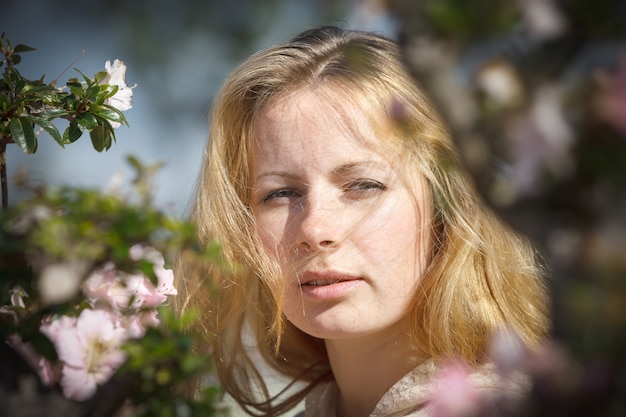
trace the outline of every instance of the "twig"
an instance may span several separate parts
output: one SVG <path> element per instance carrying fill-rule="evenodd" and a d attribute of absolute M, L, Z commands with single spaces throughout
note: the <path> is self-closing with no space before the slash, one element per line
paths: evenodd
<path fill-rule="evenodd" d="M 4 136 L 0 141 L 0 180 L 1 184 L 2 206 L 3 211 L 8 208 L 8 182 L 7 178 L 6 157 L 6 148 L 7 144 L 14 142 L 11 136 Z"/>
<path fill-rule="evenodd" d="M 81 52 L 77 58 L 62 71 L 61 72 L 57 77 L 50 82 L 50 85 L 55 86 L 59 78 L 73 66 L 83 57 L 85 53 L 85 49 L 82 49 Z"/>

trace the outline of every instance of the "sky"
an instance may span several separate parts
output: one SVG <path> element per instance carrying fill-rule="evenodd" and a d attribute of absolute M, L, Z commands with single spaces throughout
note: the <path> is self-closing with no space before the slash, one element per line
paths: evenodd
<path fill-rule="evenodd" d="M 4 0 L 0 5 L 0 29 L 13 45 L 21 43 L 38 49 L 24 54 L 17 69 L 28 78 L 35 79 L 44 75 L 47 82 L 58 79 L 58 86 L 77 75 L 75 68 L 90 76 L 103 69 L 107 60 L 121 59 L 127 66 L 126 83 L 135 86 L 132 109 L 125 113 L 129 124 L 116 130 L 117 142 L 108 151 L 100 153 L 94 151 L 87 133 L 75 143 L 62 148 L 49 136 L 40 135 L 37 153 L 25 155 L 15 146 L 9 146 L 7 152 L 9 180 L 19 167 L 26 168 L 30 180 L 52 186 L 67 185 L 104 189 L 120 179 L 128 187 L 134 173 L 126 161 L 128 155 L 136 156 L 145 164 L 165 163 L 154 178 L 154 198 L 156 205 L 175 216 L 184 216 L 192 196 L 208 131 L 208 113 L 212 99 L 223 80 L 236 64 L 255 51 L 284 40 L 309 27 L 321 24 L 337 24 L 354 28 L 375 30 L 394 37 L 393 19 L 366 8 L 374 2 L 348 0 L 293 0 L 169 1 L 153 2 L 145 0 L 126 2 L 119 0 L 84 1 L 68 0 Z M 11 187 L 10 199 L 13 203 L 27 195 Z"/>

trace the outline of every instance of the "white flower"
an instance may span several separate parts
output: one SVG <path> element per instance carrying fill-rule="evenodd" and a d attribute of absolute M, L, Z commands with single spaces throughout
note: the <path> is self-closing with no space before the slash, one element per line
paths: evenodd
<path fill-rule="evenodd" d="M 523 88 L 519 77 L 514 67 L 504 60 L 493 60 L 484 65 L 477 75 L 477 84 L 494 102 L 502 106 L 506 106 L 514 104 L 520 100 L 523 94 Z"/>
<path fill-rule="evenodd" d="M 84 260 L 73 260 L 71 259 L 64 262 L 50 264 L 45 266 L 41 272 L 38 281 L 39 290 L 41 295 L 42 302 L 45 304 L 52 304 L 61 303 L 69 300 L 76 295 L 77 295 L 84 276 L 89 266 L 88 262 Z"/>
<path fill-rule="evenodd" d="M 107 76 L 104 81 L 106 84 L 118 86 L 118 91 L 111 97 L 105 101 L 105 104 L 112 106 L 121 111 L 129 110 L 132 106 L 132 95 L 133 97 L 132 87 L 127 86 L 125 81 L 126 65 L 118 59 L 116 59 L 111 66 L 110 61 L 106 61 L 105 66 Z M 120 127 L 120 123 L 116 122 L 110 122 L 114 128 Z"/>
<path fill-rule="evenodd" d="M 540 40 L 548 40 L 559 36 L 564 33 L 567 27 L 567 22 L 564 16 L 558 8 L 554 0 L 521 0 L 522 13 L 528 29 L 531 36 Z"/>

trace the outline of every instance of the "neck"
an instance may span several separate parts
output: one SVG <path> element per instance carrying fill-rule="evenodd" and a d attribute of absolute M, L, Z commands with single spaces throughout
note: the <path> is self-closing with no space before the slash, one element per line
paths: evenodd
<path fill-rule="evenodd" d="M 417 353 L 411 346 L 405 331 L 400 331 L 390 338 L 386 337 L 382 343 L 380 335 L 357 339 L 327 340 L 326 345 L 331 367 L 340 392 L 338 411 L 338 417 L 358 417 L 369 416 L 383 395 L 400 379 L 424 360 L 423 356 Z"/>

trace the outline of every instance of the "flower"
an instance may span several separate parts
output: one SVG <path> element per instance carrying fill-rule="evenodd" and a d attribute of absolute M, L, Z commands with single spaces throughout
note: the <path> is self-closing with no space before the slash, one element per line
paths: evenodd
<path fill-rule="evenodd" d="M 131 275 L 118 271 L 112 263 L 108 262 L 101 268 L 92 273 L 83 284 L 83 292 L 92 306 L 95 306 L 102 303 L 108 303 L 116 312 L 124 311 L 137 310 L 143 306 L 145 298 L 151 300 L 157 296 L 156 291 L 149 280 L 144 275 L 138 274 Z M 165 296 L 159 301 L 164 302 L 166 297 Z"/>
<path fill-rule="evenodd" d="M 490 357 L 497 369 L 499 374 L 504 377 L 510 376 L 514 372 L 523 368 L 524 364 L 528 359 L 528 352 L 518 334 L 512 328 L 495 332 L 491 338 L 489 347 Z"/>
<path fill-rule="evenodd" d="M 562 13 L 556 5 L 554 0 L 521 0 L 520 5 L 521 5 L 523 18 L 527 26 L 528 31 L 531 37 L 541 40 L 548 40 L 553 39 L 563 34 L 567 28 L 567 21 Z"/>
<path fill-rule="evenodd" d="M 462 417 L 475 415 L 479 409 L 480 405 L 480 398 L 477 389 L 471 384 L 469 370 L 459 363 L 450 362 L 443 366 L 437 377 L 437 385 L 430 400 L 430 417 Z"/>
<path fill-rule="evenodd" d="M 105 104 L 109 105 L 121 111 L 129 110 L 132 106 L 133 87 L 127 86 L 125 82 L 126 65 L 118 59 L 116 59 L 111 66 L 110 60 L 106 60 L 105 67 L 107 74 L 104 83 L 118 86 L 117 92 L 111 97 L 106 100 Z M 114 129 L 115 128 L 119 127 L 121 123 L 115 122 L 110 122 Z"/>
<path fill-rule="evenodd" d="M 620 58 L 617 68 L 616 68 L 613 74 L 602 69 L 596 69 L 593 74 L 593 78 L 596 88 L 596 93 L 592 99 L 593 109 L 598 117 L 611 125 L 622 134 L 626 134 L 626 54 Z"/>
<path fill-rule="evenodd" d="M 62 316 L 42 325 L 41 330 L 55 345 L 59 358 L 63 363 L 62 375 L 60 383 L 66 397 L 75 400 L 85 400 L 92 396 L 98 386 L 108 380 L 125 359 L 125 354 L 120 348 L 122 343 L 128 339 L 129 335 L 126 329 L 120 326 L 117 317 L 109 311 L 84 309 L 78 317 Z"/>
<path fill-rule="evenodd" d="M 562 95 L 557 86 L 546 86 L 539 89 L 536 93 L 528 113 L 513 120 L 508 127 L 507 140 L 511 150 L 511 183 L 518 196 L 525 197 L 534 195 L 544 189 L 546 179 L 556 180 L 566 177 L 573 168 L 573 158 L 571 153 L 575 137 L 574 132 L 564 113 L 561 103 Z"/>
<path fill-rule="evenodd" d="M 177 295 L 178 293 L 176 289 L 173 285 L 174 276 L 172 270 L 164 267 L 165 263 L 163 255 L 153 248 L 142 245 L 134 245 L 130 250 L 130 255 L 132 259 L 137 260 L 143 259 L 152 262 L 154 266 L 154 270 L 157 277 L 157 286 L 155 289 L 158 294 L 162 296 Z"/>
<path fill-rule="evenodd" d="M 516 69 L 508 62 L 502 59 L 488 61 L 479 71 L 476 78 L 477 86 L 491 99 L 497 104 L 501 106 L 511 106 L 519 102 L 523 95 L 523 88 L 522 83 Z"/>
<path fill-rule="evenodd" d="M 64 302 L 69 300 L 78 294 L 82 280 L 90 265 L 87 261 L 80 259 L 69 259 L 62 262 L 54 263 L 45 266 L 39 275 L 38 286 L 43 304 L 55 304 Z"/>
<path fill-rule="evenodd" d="M 177 295 L 177 291 L 173 284 L 173 270 L 164 268 L 164 258 L 156 249 L 141 245 L 134 245 L 130 250 L 131 259 L 136 261 L 145 260 L 153 263 L 157 282 L 156 288 L 144 274 L 128 274 L 117 270 L 113 264 L 109 262 L 89 276 L 83 285 L 83 290 L 87 298 L 93 306 L 101 302 L 107 302 L 115 311 L 136 311 L 143 308 L 154 308 L 164 303 L 169 295 Z"/>
<path fill-rule="evenodd" d="M 142 245 L 134 245 L 130 251 L 130 258 L 136 261 L 146 260 L 154 264 L 154 269 L 157 280 L 156 288 L 144 274 L 129 274 L 118 270 L 112 262 L 108 262 L 91 274 L 83 284 L 83 292 L 88 302 L 95 309 L 84 309 L 78 317 L 62 316 L 44 323 L 40 329 L 54 344 L 63 367 L 60 382 L 65 396 L 70 399 L 83 400 L 93 395 L 97 387 L 108 380 L 125 359 L 125 355 L 121 349 L 122 343 L 132 338 L 138 338 L 144 335 L 146 326 L 155 326 L 159 324 L 155 308 L 167 300 L 167 295 L 176 295 L 177 291 L 173 285 L 173 271 L 164 268 L 164 257 L 156 249 Z"/>

